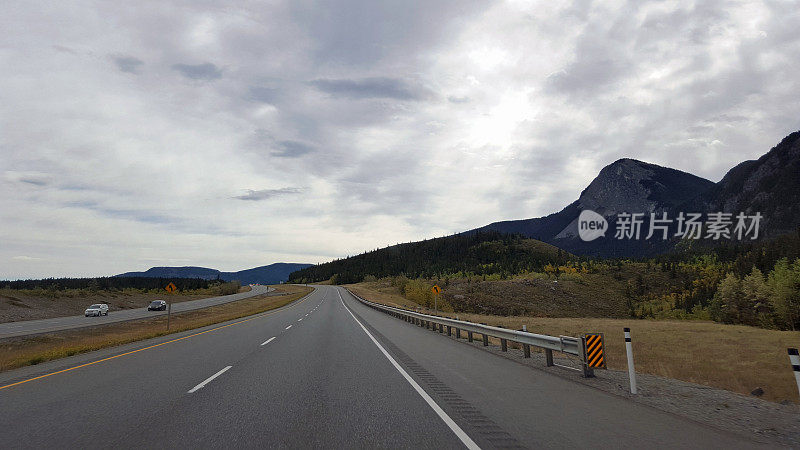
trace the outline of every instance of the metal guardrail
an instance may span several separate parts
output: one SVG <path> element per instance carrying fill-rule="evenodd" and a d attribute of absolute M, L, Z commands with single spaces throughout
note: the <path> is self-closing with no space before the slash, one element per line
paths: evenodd
<path fill-rule="evenodd" d="M 460 339 L 462 330 L 467 333 L 469 341 L 473 342 L 473 332 L 482 335 L 484 346 L 488 345 L 488 337 L 500 338 L 502 350 L 506 352 L 508 341 L 520 343 L 523 347 L 525 358 L 530 357 L 530 347 L 534 346 L 545 350 L 547 366 L 554 366 L 552 351 L 556 351 L 577 356 L 581 359 L 584 375 L 588 377 L 593 376 L 593 371 L 587 364 L 585 360 L 585 342 L 580 338 L 565 336 L 558 337 L 508 329 L 458 320 L 445 317 L 429 315 L 376 303 L 367 300 L 347 289 L 350 294 L 365 305 L 418 325 L 444 333 L 446 326 L 449 337 L 455 331 L 456 337 Z"/>

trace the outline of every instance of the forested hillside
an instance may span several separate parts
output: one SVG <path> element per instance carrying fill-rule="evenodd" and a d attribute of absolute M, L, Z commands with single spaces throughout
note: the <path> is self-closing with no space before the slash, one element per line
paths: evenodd
<path fill-rule="evenodd" d="M 96 278 L 58 278 L 0 281 L 0 288 L 13 289 L 39 289 L 57 291 L 69 289 L 112 290 L 132 289 L 151 290 L 160 290 L 165 288 L 170 282 L 174 283 L 179 290 L 183 291 L 201 289 L 206 289 L 212 286 L 222 284 L 220 280 L 209 280 L 198 278 L 161 278 L 139 277 L 100 277 Z"/>
<path fill-rule="evenodd" d="M 502 277 L 525 271 L 538 271 L 548 264 L 560 264 L 566 262 L 570 255 L 548 244 L 514 235 L 490 231 L 451 236 L 397 245 L 351 257 L 309 267 L 290 274 L 290 282 L 316 282 L 331 280 L 335 283 L 352 283 L 362 281 L 366 276 L 383 277 L 403 274 L 412 278 L 429 278 L 451 274 L 469 274 L 478 275 L 498 274 Z"/>
<path fill-rule="evenodd" d="M 773 239 L 709 247 L 705 244 L 689 240 L 672 253 L 648 259 L 594 259 L 574 256 L 543 243 L 518 236 L 487 233 L 454 236 L 392 247 L 312 267 L 292 274 L 294 282 L 330 281 L 340 284 L 368 281 L 380 289 L 399 294 L 420 305 L 433 306 L 431 286 L 438 283 L 444 290 L 440 305 L 457 312 L 505 315 L 527 315 L 561 317 L 629 317 L 643 319 L 697 319 L 781 329 L 797 329 L 800 325 L 800 230 Z"/>

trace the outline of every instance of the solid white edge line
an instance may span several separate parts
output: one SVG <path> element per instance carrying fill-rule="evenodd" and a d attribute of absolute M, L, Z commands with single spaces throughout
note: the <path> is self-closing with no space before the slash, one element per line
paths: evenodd
<path fill-rule="evenodd" d="M 342 304 L 351 316 L 384 355 L 401 374 L 434 411 L 455 434 L 468 449 L 475 450 L 481 449 L 423 389 L 395 360 L 373 336 L 355 316 L 345 304 L 338 288 L 337 292 L 340 298 Z"/>
<path fill-rule="evenodd" d="M 227 366 L 221 370 L 205 380 L 187 392 L 189 393 L 193 393 L 198 390 L 202 388 L 207 384 L 231 368 L 233 366 Z"/>
<path fill-rule="evenodd" d="M 275 337 L 271 337 L 271 338 L 259 345 L 263 346 L 269 343 L 275 339 L 277 338 Z"/>
<path fill-rule="evenodd" d="M 293 326 L 291 325 L 288 326 L 284 329 L 287 330 L 291 328 Z"/>

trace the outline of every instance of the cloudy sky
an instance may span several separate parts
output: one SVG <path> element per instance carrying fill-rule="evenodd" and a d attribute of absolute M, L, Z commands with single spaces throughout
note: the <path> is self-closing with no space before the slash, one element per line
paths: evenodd
<path fill-rule="evenodd" d="M 232 271 L 275 262 L 321 262 L 400 242 L 445 235 L 505 219 L 531 218 L 555 212 L 575 199 L 602 167 L 624 156 L 692 172 L 717 182 L 736 163 L 762 155 L 800 125 L 800 4 L 796 1 L 744 2 L 641 1 L 611 2 L 375 0 L 230 2 L 188 0 L 171 2 L 3 1 L 0 12 L 0 278 L 107 275 L 159 265 L 198 265 Z"/>

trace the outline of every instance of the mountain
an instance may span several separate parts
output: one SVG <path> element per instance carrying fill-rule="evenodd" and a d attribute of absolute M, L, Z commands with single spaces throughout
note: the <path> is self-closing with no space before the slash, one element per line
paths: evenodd
<path fill-rule="evenodd" d="M 197 278 L 209 280 L 218 279 L 225 281 L 239 281 L 243 284 L 276 284 L 287 281 L 290 273 L 311 266 L 311 264 L 291 263 L 275 263 L 270 265 L 234 272 L 222 272 L 216 269 L 189 266 L 183 267 L 153 267 L 144 272 L 129 272 L 117 275 L 115 277 L 141 277 L 164 278 Z"/>
<path fill-rule="evenodd" d="M 221 272 L 221 279 L 228 280 L 237 280 L 244 284 L 276 284 L 287 281 L 291 273 L 311 266 L 311 264 L 293 263 L 275 263 L 270 265 L 253 268 L 236 272 Z"/>
<path fill-rule="evenodd" d="M 159 278 L 198 278 L 208 280 L 216 279 L 220 273 L 219 270 L 200 267 L 184 266 L 186 267 L 153 267 L 144 272 L 128 272 L 114 276 L 117 277 L 136 277 Z"/>
<path fill-rule="evenodd" d="M 714 186 L 713 182 L 685 172 L 632 159 L 624 158 L 603 168 L 598 175 L 580 195 L 578 199 L 559 212 L 539 218 L 498 222 L 476 229 L 470 232 L 492 230 L 507 233 L 516 233 L 546 242 L 575 254 L 608 257 L 655 254 L 663 250 L 664 243 L 653 240 L 623 240 L 609 239 L 613 232 L 607 232 L 606 237 L 586 243 L 578 237 L 578 218 L 582 210 L 592 210 L 607 219 L 611 230 L 615 229 L 617 213 L 625 212 L 661 213 L 684 203 L 698 194 Z"/>
<path fill-rule="evenodd" d="M 673 221 L 680 212 L 698 212 L 704 214 L 719 212 L 732 213 L 734 217 L 741 212 L 751 216 L 758 212 L 762 215 L 759 231 L 760 236 L 772 237 L 796 230 L 800 224 L 800 131 L 791 134 L 758 160 L 746 161 L 733 168 L 717 183 L 683 172 L 631 159 L 621 159 L 605 167 L 581 194 L 579 198 L 559 212 L 540 218 L 496 222 L 466 233 L 491 230 L 509 233 L 517 233 L 549 243 L 574 254 L 605 257 L 634 257 L 651 256 L 672 250 L 679 241 L 674 235 L 677 230 L 674 222 L 669 229 L 670 239 L 614 239 L 618 213 L 646 213 L 642 228 L 644 238 L 649 226 L 649 213 L 666 213 Z M 605 236 L 589 242 L 580 239 L 578 233 L 578 218 L 581 212 L 588 209 L 598 213 L 608 221 L 608 230 Z"/>
<path fill-rule="evenodd" d="M 800 222 L 800 130 L 789 135 L 767 153 L 758 159 L 743 162 L 730 170 L 721 181 L 689 202 L 686 207 L 709 212 L 716 211 L 736 214 L 742 212 L 750 215 L 760 212 L 763 217 L 760 229 L 760 235 L 770 237 L 775 236 L 796 230 Z"/>

